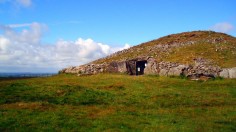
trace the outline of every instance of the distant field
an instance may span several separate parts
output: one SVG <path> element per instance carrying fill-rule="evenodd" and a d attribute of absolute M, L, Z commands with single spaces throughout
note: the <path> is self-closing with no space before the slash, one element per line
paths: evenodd
<path fill-rule="evenodd" d="M 88 76 L 77 77 L 77 76 L 64 74 L 45 78 L 37 78 L 6 80 L 0 79 L 0 131 L 50 131 L 54 130 L 59 131 L 135 131 L 220 131 L 236 131 L 236 79 L 216 79 L 205 82 L 201 81 L 192 81 L 175 77 L 170 78 L 154 76 L 133 76 L 113 74 L 103 74 Z"/>
<path fill-rule="evenodd" d="M 40 77 L 47 77 L 52 76 L 57 74 L 55 73 L 1 73 L 0 71 L 0 78 L 3 78 L 1 79 L 6 78 L 25 78 Z"/>

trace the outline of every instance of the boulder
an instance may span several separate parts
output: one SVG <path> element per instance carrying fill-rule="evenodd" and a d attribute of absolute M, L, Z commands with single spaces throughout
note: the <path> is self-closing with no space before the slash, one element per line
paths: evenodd
<path fill-rule="evenodd" d="M 229 71 L 229 78 L 236 78 L 236 67 L 232 68 L 230 68 Z"/>
<path fill-rule="evenodd" d="M 144 73 L 147 74 L 157 74 L 158 72 L 158 63 L 154 60 L 156 59 L 150 58 L 147 60 L 147 64 L 144 70 Z"/>
<path fill-rule="evenodd" d="M 114 62 L 109 63 L 107 67 L 106 68 L 106 72 L 113 73 L 119 72 L 118 71 L 118 63 L 114 61 Z"/>
<path fill-rule="evenodd" d="M 168 69 L 160 69 L 159 75 L 162 76 L 168 76 L 168 71 L 169 73 Z"/>
<path fill-rule="evenodd" d="M 122 73 L 126 73 L 127 71 L 126 66 L 126 62 L 124 61 L 120 61 L 122 62 L 117 62 L 118 70 L 118 72 Z"/>
<path fill-rule="evenodd" d="M 220 72 L 220 76 L 226 78 L 236 78 L 236 67 L 232 68 L 225 68 Z"/>
<path fill-rule="evenodd" d="M 168 74 L 168 76 L 179 76 L 184 73 L 182 72 L 189 67 L 186 65 L 178 65 L 178 66 L 170 68 Z"/>
<path fill-rule="evenodd" d="M 229 78 L 229 70 L 225 68 L 220 72 L 220 77 L 227 78 Z"/>

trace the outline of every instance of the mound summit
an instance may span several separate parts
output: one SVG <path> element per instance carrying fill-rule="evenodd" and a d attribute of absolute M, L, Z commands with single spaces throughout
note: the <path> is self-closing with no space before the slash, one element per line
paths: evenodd
<path fill-rule="evenodd" d="M 104 58 L 99 59 L 84 65 L 65 68 L 59 71 L 59 73 L 70 73 L 82 75 L 87 74 L 94 74 L 106 72 L 111 73 L 126 73 L 132 75 L 152 74 L 156 74 L 162 76 L 177 76 L 182 75 L 193 78 L 208 77 L 218 77 L 220 76 L 226 78 L 236 78 L 236 38 L 227 34 L 210 31 L 194 31 L 190 32 L 186 32 L 175 34 L 165 36 L 158 39 L 137 45 L 125 50 L 119 51 Z"/>

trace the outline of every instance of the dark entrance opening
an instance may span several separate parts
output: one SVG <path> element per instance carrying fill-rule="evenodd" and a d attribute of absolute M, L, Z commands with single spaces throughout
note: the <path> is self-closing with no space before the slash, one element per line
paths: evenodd
<path fill-rule="evenodd" d="M 146 66 L 147 62 L 146 60 L 142 61 L 137 61 L 136 64 L 136 75 L 143 75 L 144 74 L 144 70 Z"/>
<path fill-rule="evenodd" d="M 142 75 L 144 74 L 144 70 L 147 64 L 147 60 L 143 60 L 133 59 L 134 60 L 130 60 L 126 61 L 126 65 L 127 73 L 130 75 Z"/>

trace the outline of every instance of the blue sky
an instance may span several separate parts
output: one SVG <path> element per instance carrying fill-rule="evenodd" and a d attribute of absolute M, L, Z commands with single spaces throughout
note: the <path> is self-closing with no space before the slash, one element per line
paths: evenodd
<path fill-rule="evenodd" d="M 103 57 L 116 51 L 170 34 L 196 30 L 213 30 L 227 33 L 236 37 L 236 13 L 236 0 L 143 0 L 0 0 L 0 61 L 4 62 L 0 64 L 1 72 L 29 71 L 34 72 L 46 72 L 50 71 L 54 72 L 66 66 L 83 64 L 100 57 Z M 32 56 L 22 58 L 19 56 Z"/>

